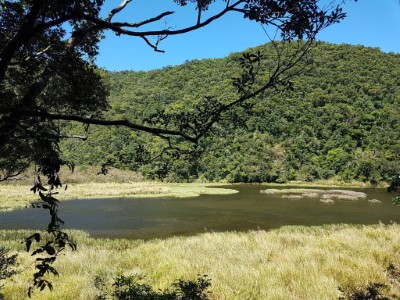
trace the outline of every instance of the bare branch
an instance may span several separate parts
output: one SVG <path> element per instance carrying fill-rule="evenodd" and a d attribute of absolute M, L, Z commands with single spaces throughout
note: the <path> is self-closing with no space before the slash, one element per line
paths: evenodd
<path fill-rule="evenodd" d="M 48 29 L 54 26 L 60 25 L 64 23 L 77 17 L 77 13 L 75 10 L 75 12 L 68 14 L 65 15 L 57 19 L 55 19 L 51 21 L 35 24 L 37 25 L 33 28 L 32 35 L 34 35 L 39 34 L 47 29 Z"/>
<path fill-rule="evenodd" d="M 132 0 L 124 0 L 119 6 L 111 10 L 111 12 L 110 12 L 105 20 L 108 22 L 110 22 L 114 15 L 118 13 L 124 9 Z"/>
<path fill-rule="evenodd" d="M 86 141 L 88 138 L 88 136 L 74 135 L 63 135 L 59 136 L 59 138 L 64 139 L 79 139 L 83 141 Z"/>
<path fill-rule="evenodd" d="M 201 10 L 200 5 L 198 5 L 198 13 L 197 20 L 197 24 L 198 26 L 201 22 L 201 18 L 202 8 Z"/>
<path fill-rule="evenodd" d="M 167 16 L 175 13 L 171 11 L 167 11 L 155 17 L 139 22 L 135 23 L 121 22 L 113 22 L 112 24 L 116 26 L 123 27 L 131 27 L 135 28 L 140 27 L 147 24 L 158 21 Z"/>
<path fill-rule="evenodd" d="M 148 45 L 152 48 L 153 48 L 154 51 L 162 53 L 166 53 L 165 52 L 164 50 L 160 50 L 158 49 L 158 45 L 161 40 L 162 39 L 158 39 L 156 43 L 157 44 L 153 44 L 144 36 L 142 37 L 141 37 L 147 44 Z"/>
<path fill-rule="evenodd" d="M 19 65 L 24 62 L 27 62 L 44 54 L 50 50 L 52 46 L 50 45 L 43 49 L 43 50 L 33 54 L 32 55 L 27 57 L 22 61 L 14 62 L 12 62 L 8 65 L 12 66 L 15 65 Z"/>
<path fill-rule="evenodd" d="M 99 26 L 103 29 L 109 29 L 113 31 L 118 34 L 122 34 L 130 36 L 135 36 L 140 37 L 145 36 L 176 35 L 186 33 L 203 27 L 220 18 L 228 12 L 233 10 L 240 4 L 245 2 L 245 0 L 240 0 L 227 7 L 218 13 L 209 18 L 201 23 L 186 27 L 181 29 L 175 30 L 171 30 L 167 29 L 165 30 L 143 31 L 133 31 L 122 28 L 118 23 L 114 23 L 105 21 L 101 19 L 91 16 L 85 14 L 81 12 L 78 12 L 80 18 L 87 20 Z"/>
<path fill-rule="evenodd" d="M 4 175 L 0 175 L 0 182 L 7 181 L 20 175 L 31 165 L 32 161 L 30 159 L 29 161 L 24 164 L 25 165 L 20 166 L 18 171 L 16 171 L 13 173 L 8 173 Z"/>

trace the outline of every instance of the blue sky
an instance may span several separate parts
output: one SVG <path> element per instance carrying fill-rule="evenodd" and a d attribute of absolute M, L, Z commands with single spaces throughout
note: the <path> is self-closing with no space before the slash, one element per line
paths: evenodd
<path fill-rule="evenodd" d="M 233 52 L 241 51 L 268 42 L 268 38 L 260 24 L 243 19 L 239 14 L 231 13 L 202 29 L 189 33 L 177 36 L 170 36 L 159 45 L 167 53 L 156 53 L 140 39 L 132 37 L 119 36 L 107 31 L 106 37 L 100 44 L 100 54 L 97 60 L 98 65 L 109 70 L 148 70 L 161 68 L 165 66 L 181 64 L 187 60 L 224 57 Z M 357 2 L 349 1 L 344 5 L 344 10 L 347 14 L 347 18 L 340 23 L 326 29 L 320 33 L 317 39 L 333 43 L 359 44 L 371 47 L 377 47 L 386 52 L 393 52 L 400 53 L 400 0 L 358 0 Z M 115 17 L 114 21 L 123 20 L 137 21 L 148 18 L 167 10 L 175 11 L 176 13 L 166 19 L 167 23 L 158 23 L 158 28 L 166 26 L 177 29 L 185 25 L 190 25 L 196 21 L 196 12 L 192 6 L 180 7 L 174 4 L 172 0 L 135 0 L 130 3 L 126 10 Z M 107 0 L 104 12 L 108 11 L 119 4 L 121 0 Z M 208 14 L 218 11 L 223 2 L 217 0 Z M 272 36 L 275 31 L 268 31 Z"/>

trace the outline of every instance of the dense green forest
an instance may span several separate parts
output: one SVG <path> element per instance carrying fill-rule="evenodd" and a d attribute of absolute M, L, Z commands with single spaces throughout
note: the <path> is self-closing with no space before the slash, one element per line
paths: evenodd
<path fill-rule="evenodd" d="M 142 172 L 147 178 L 174 181 L 191 181 L 196 180 L 242 182 L 285 182 L 291 180 L 311 181 L 332 178 L 345 181 L 368 181 L 372 183 L 387 180 L 400 173 L 400 55 L 361 46 L 336 45 L 319 42 L 313 47 L 313 65 L 299 76 L 293 78 L 291 88 L 283 92 L 263 95 L 232 111 L 229 118 L 221 120 L 198 145 L 176 141 L 169 150 L 166 141 L 160 138 L 120 128 L 90 127 L 88 141 L 69 139 L 62 143 L 63 157 L 80 165 L 108 165 Z M 238 62 L 243 53 L 235 53 L 225 58 L 189 61 L 179 66 L 146 72 L 104 72 L 104 79 L 110 90 L 110 110 L 106 115 L 118 118 L 126 118 L 145 123 L 158 114 L 172 114 L 176 111 L 190 111 L 197 102 L 207 96 L 213 96 L 224 102 L 233 97 L 235 90 L 231 80 L 241 71 Z M 267 44 L 247 51 L 259 51 L 267 56 L 272 46 Z M 81 124 L 68 128 L 79 135 L 83 130 Z"/>

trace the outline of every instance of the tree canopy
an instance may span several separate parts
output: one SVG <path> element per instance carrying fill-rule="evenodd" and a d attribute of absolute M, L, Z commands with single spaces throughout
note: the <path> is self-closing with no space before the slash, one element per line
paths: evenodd
<path fill-rule="evenodd" d="M 3 180 L 19 173 L 32 163 L 45 167 L 40 169 L 45 175 L 56 174 L 61 162 L 58 146 L 60 140 L 70 136 L 60 131 L 64 122 L 74 120 L 84 124 L 116 125 L 161 136 L 177 136 L 196 143 L 220 118 L 222 113 L 254 96 L 283 82 L 282 76 L 301 60 L 308 47 L 304 46 L 284 59 L 281 53 L 277 53 L 278 64 L 271 66 L 270 78 L 264 78 L 264 83 L 254 87 L 255 66 L 262 57 L 249 57 L 243 64 L 243 73 L 235 82 L 239 95 L 229 103 L 222 103 L 217 99 L 213 99 L 212 109 L 190 116 L 189 120 L 176 119 L 175 126 L 163 126 L 164 121 L 148 126 L 126 119 L 105 119 L 103 113 L 108 107 L 107 96 L 109 91 L 101 79 L 102 73 L 94 66 L 94 59 L 98 53 L 98 46 L 105 30 L 110 30 L 119 35 L 125 35 L 141 39 L 156 51 L 162 51 L 159 44 L 168 36 L 181 34 L 198 29 L 229 13 L 238 13 L 249 19 L 278 28 L 284 41 L 302 38 L 312 41 L 320 30 L 342 19 L 344 15 L 339 5 L 322 6 L 317 0 L 304 0 L 300 1 L 282 0 L 267 1 L 251 0 L 225 1 L 225 7 L 213 16 L 204 18 L 202 14 L 214 1 L 174 1 L 178 6 L 191 5 L 195 8 L 193 25 L 177 29 L 165 29 L 162 19 L 173 14 L 170 10 L 143 20 L 112 21 L 114 17 L 129 5 L 136 5 L 130 0 L 125 0 L 117 7 L 108 12 L 101 11 L 105 1 L 74 1 L 55 1 L 23 0 L 20 1 L 0 1 L 0 139 L 0 167 Z M 148 23 L 159 26 L 159 30 L 142 30 Z M 67 29 L 67 24 L 72 29 L 70 34 Z M 198 96 L 204 100 L 207 94 Z M 206 104 L 202 107 L 211 107 Z"/>

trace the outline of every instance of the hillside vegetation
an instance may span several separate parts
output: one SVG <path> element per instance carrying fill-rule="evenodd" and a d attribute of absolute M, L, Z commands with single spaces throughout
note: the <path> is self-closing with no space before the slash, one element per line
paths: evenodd
<path fill-rule="evenodd" d="M 314 62 L 311 69 L 292 80 L 292 89 L 282 93 L 266 94 L 231 112 L 231 119 L 227 121 L 222 120 L 199 145 L 193 146 L 183 143 L 176 145 L 186 151 L 180 154 L 175 151 L 163 151 L 166 143 L 162 139 L 120 128 L 91 127 L 89 141 L 68 140 L 63 143 L 62 148 L 65 158 L 82 165 L 101 165 L 106 163 L 115 167 L 142 172 L 146 178 L 174 181 L 191 181 L 196 180 L 242 182 L 286 182 L 290 180 L 311 181 L 325 179 L 348 181 L 354 180 L 374 183 L 387 180 L 399 173 L 400 147 L 400 76 L 400 55 L 361 46 L 337 45 L 318 42 L 313 49 Z M 110 116 L 140 121 L 158 113 L 171 114 L 177 111 L 188 111 L 206 96 L 213 96 L 222 102 L 227 102 L 236 93 L 231 80 L 241 72 L 237 62 L 243 53 L 235 53 L 225 58 L 191 61 L 179 66 L 146 72 L 106 72 L 103 77 L 110 89 Z M 271 45 L 267 44 L 247 51 L 260 51 L 266 56 L 271 50 Z M 81 126 L 76 126 L 72 130 L 77 133 L 83 132 Z"/>

